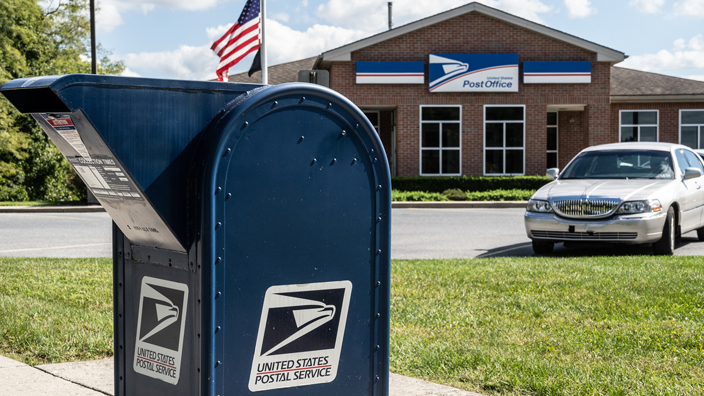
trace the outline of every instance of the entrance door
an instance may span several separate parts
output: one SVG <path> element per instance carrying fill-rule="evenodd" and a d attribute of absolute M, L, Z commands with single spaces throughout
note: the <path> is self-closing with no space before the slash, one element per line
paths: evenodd
<path fill-rule="evenodd" d="M 396 161 L 396 133 L 395 110 L 363 110 L 363 112 L 377 132 L 383 145 L 386 154 L 388 159 L 392 176 L 395 175 Z"/>
<path fill-rule="evenodd" d="M 396 160 L 397 148 L 396 141 L 397 137 L 396 120 L 396 111 L 391 112 L 392 131 L 391 152 L 389 162 L 390 160 L 391 175 L 396 177 Z"/>

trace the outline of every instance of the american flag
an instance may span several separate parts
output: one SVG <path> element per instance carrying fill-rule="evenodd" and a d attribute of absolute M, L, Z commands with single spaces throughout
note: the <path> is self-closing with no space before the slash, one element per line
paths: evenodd
<path fill-rule="evenodd" d="M 216 71 L 219 81 L 227 81 L 228 69 L 237 63 L 248 54 L 260 49 L 260 0 L 248 0 L 237 22 L 219 39 L 210 48 L 221 58 Z"/>

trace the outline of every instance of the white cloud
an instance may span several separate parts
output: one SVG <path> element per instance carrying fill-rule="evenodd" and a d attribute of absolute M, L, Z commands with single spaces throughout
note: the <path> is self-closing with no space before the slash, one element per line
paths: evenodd
<path fill-rule="evenodd" d="M 289 14 L 281 12 L 282 13 L 277 13 L 270 16 L 269 15 L 267 19 L 269 18 L 280 21 L 285 23 L 288 22 L 289 22 L 290 18 Z"/>
<path fill-rule="evenodd" d="M 233 25 L 233 23 L 229 23 L 231 24 L 223 25 L 218 25 L 217 27 L 211 28 L 207 28 L 206 31 L 207 34 L 210 42 L 214 42 L 215 41 L 224 35 Z"/>
<path fill-rule="evenodd" d="M 685 77 L 686 78 L 694 80 L 704 81 L 704 75 L 690 75 Z"/>
<path fill-rule="evenodd" d="M 596 13 L 596 9 L 592 7 L 590 0 L 565 0 L 565 5 L 568 9 L 570 18 L 580 18 L 587 17 Z"/>
<path fill-rule="evenodd" d="M 635 8 L 640 11 L 646 13 L 659 13 L 660 9 L 664 4 L 665 0 L 631 0 L 629 3 L 630 6 Z"/>
<path fill-rule="evenodd" d="M 704 69 L 704 37 L 701 33 L 688 40 L 679 38 L 673 42 L 673 50 L 663 49 L 653 54 L 648 54 L 631 56 L 619 65 L 628 68 L 646 71 L 662 71 L 667 70 L 672 71 L 694 69 Z"/>
<path fill-rule="evenodd" d="M 128 10 L 120 4 L 113 2 L 105 2 L 100 4 L 100 8 L 96 14 L 96 29 L 100 32 L 110 32 L 124 23 L 124 19 L 122 17 L 122 12 Z"/>
<path fill-rule="evenodd" d="M 663 49 L 654 54 L 649 54 L 632 56 L 618 65 L 623 67 L 646 71 L 678 70 L 685 69 L 693 69 L 704 68 L 704 51 L 698 51 L 694 50 L 688 51 L 675 51 L 673 52 Z"/>
<path fill-rule="evenodd" d="M 120 75 L 122 76 L 129 77 L 141 77 L 141 75 L 133 71 L 126 67 Z"/>
<path fill-rule="evenodd" d="M 318 6 L 317 15 L 331 24 L 363 31 L 368 34 L 378 32 L 386 29 L 388 25 L 388 12 L 386 0 L 331 0 Z M 467 0 L 394 0 L 393 12 L 394 26 L 399 26 L 467 4 Z M 478 2 L 539 23 L 544 23 L 539 14 L 551 11 L 552 7 L 545 4 L 540 0 L 478 0 Z"/>
<path fill-rule="evenodd" d="M 303 31 L 298 31 L 276 21 L 271 20 L 267 20 L 267 38 L 269 45 L 267 53 L 271 65 L 300 59 L 322 53 L 323 51 L 343 45 L 367 36 L 363 32 L 339 27 L 316 24 Z"/>
<path fill-rule="evenodd" d="M 202 80 L 215 79 L 215 70 L 219 60 L 217 56 L 210 50 L 210 43 L 224 34 L 231 25 L 222 25 L 206 29 L 210 39 L 208 44 L 197 47 L 181 45 L 178 49 L 171 51 L 132 53 L 121 57 L 130 71 L 139 70 L 142 74 L 157 77 Z M 267 18 L 267 33 L 268 47 L 267 52 L 269 65 L 274 65 L 316 55 L 326 50 L 337 47 L 366 36 L 362 32 L 338 27 L 317 24 L 304 31 L 297 31 L 277 21 Z M 230 70 L 230 75 L 250 69 L 252 55 L 250 55 Z"/>
<path fill-rule="evenodd" d="M 124 23 L 123 14 L 130 11 L 138 10 L 145 14 L 150 11 L 158 7 L 176 10 L 185 10 L 189 11 L 204 10 L 214 7 L 219 3 L 228 0 L 149 0 L 145 1 L 141 0 L 101 0 L 98 5 L 98 9 L 96 17 L 96 28 L 102 32 L 110 32 Z"/>
<path fill-rule="evenodd" d="M 675 51 L 676 50 L 692 49 L 693 50 L 704 50 L 704 39 L 702 34 L 698 34 L 692 38 L 687 42 L 682 38 L 676 39 L 673 43 Z"/>
<path fill-rule="evenodd" d="M 165 78 L 173 78 L 193 80 L 206 80 L 216 78 L 215 69 L 219 59 L 211 49 L 209 44 L 206 45 L 197 47 L 182 45 L 178 49 L 171 51 L 149 52 L 136 53 L 128 54 L 122 58 L 130 73 L 134 73 L 134 69 L 139 70 L 144 74 L 152 77 Z"/>
<path fill-rule="evenodd" d="M 677 11 L 678 15 L 691 17 L 698 18 L 704 18 L 704 0 L 683 0 L 675 3 L 674 7 Z"/>

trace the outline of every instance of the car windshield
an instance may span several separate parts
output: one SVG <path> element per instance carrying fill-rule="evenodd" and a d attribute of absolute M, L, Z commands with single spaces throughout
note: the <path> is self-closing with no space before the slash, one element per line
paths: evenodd
<path fill-rule="evenodd" d="M 674 175 L 672 158 L 670 152 L 650 150 L 605 150 L 603 151 L 590 151 L 582 153 L 571 162 L 561 175 L 559 179 L 673 179 Z"/>

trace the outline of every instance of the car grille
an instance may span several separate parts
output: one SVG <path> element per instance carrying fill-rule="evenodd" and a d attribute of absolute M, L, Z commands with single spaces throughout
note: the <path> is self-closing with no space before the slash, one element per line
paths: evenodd
<path fill-rule="evenodd" d="M 619 204 L 619 199 L 598 198 L 594 199 L 584 198 L 577 198 L 573 199 L 558 199 L 552 200 L 552 205 L 556 213 L 563 216 L 573 218 L 593 218 L 606 217 L 610 215 L 615 211 Z"/>
<path fill-rule="evenodd" d="M 572 232 L 550 231 L 545 231 L 533 230 L 531 233 L 533 237 L 540 238 L 562 240 L 620 240 L 633 240 L 637 238 L 637 232 Z"/>

